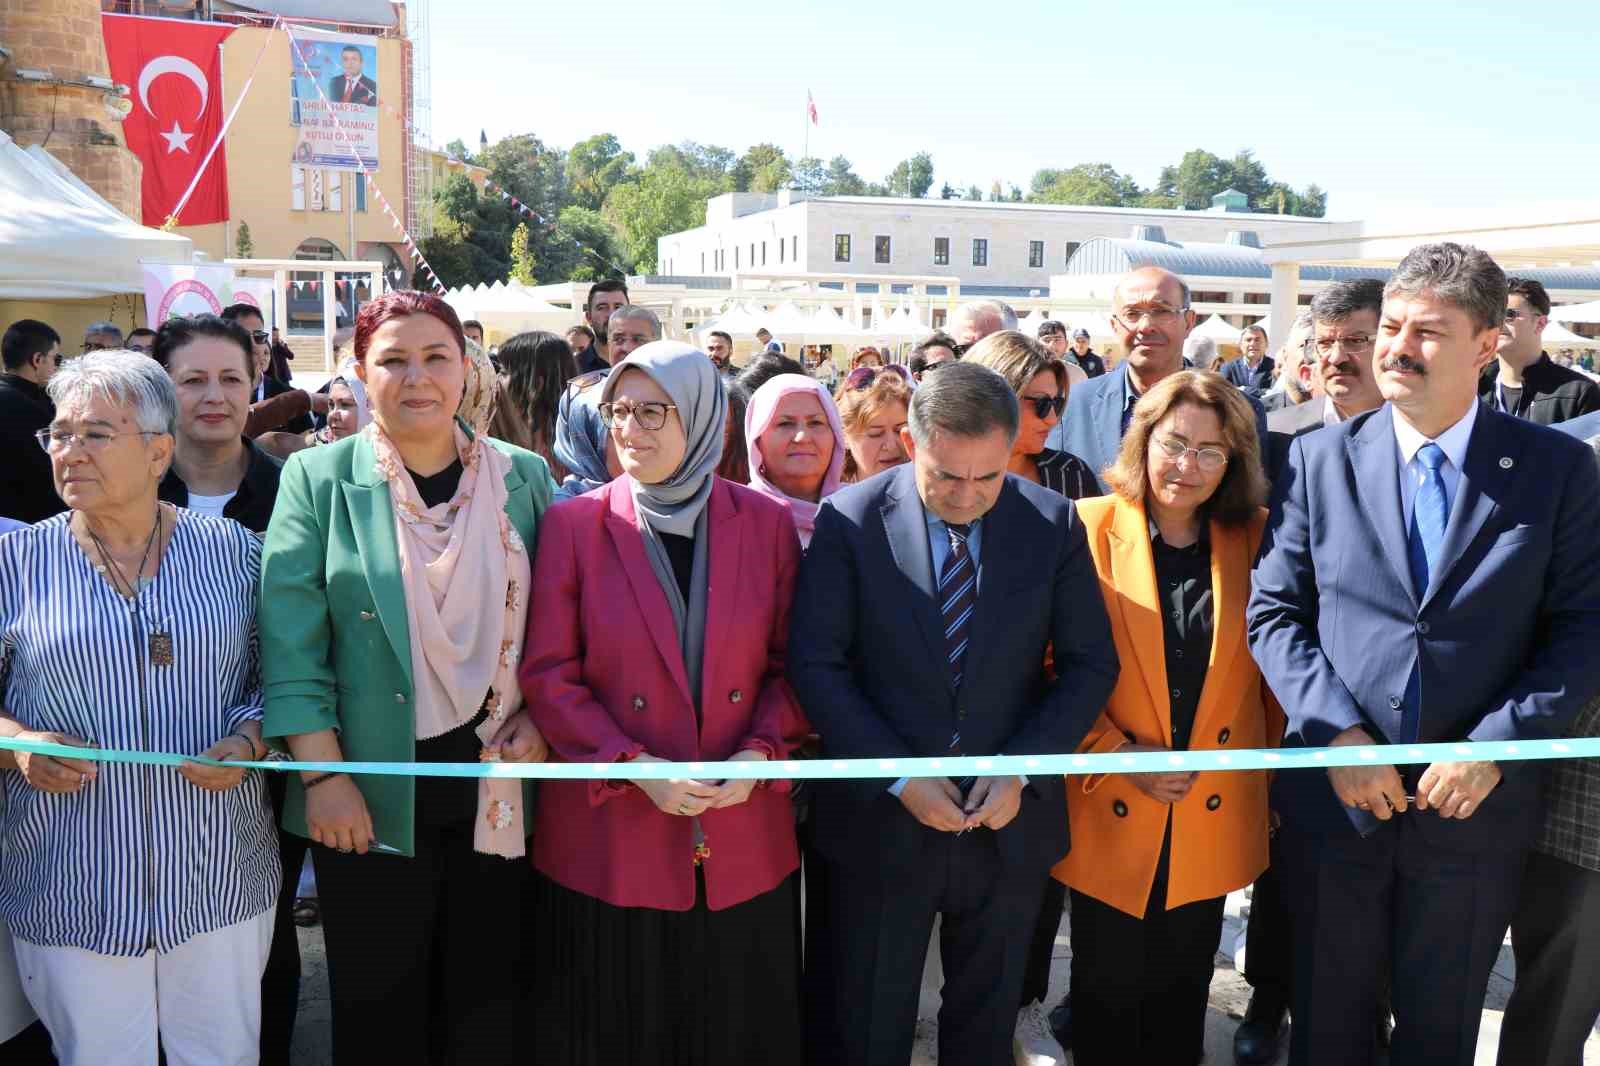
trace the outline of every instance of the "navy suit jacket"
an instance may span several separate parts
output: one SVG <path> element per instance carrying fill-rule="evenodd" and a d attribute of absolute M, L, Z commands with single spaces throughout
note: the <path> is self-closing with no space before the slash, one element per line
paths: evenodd
<path fill-rule="evenodd" d="M 1420 664 L 1419 742 L 1502 741 L 1558 736 L 1600 686 L 1600 473 L 1587 446 L 1543 427 L 1480 407 L 1442 544 L 1442 559 L 1419 594 L 1410 575 L 1392 411 L 1387 405 L 1350 421 L 1294 439 L 1277 485 L 1248 608 L 1250 648 L 1288 718 L 1284 746 L 1322 746 L 1349 727 L 1361 726 L 1380 744 L 1400 736 L 1402 699 L 1414 664 Z M 1446 821 L 1429 812 L 1406 813 L 1456 847 L 1502 848 L 1527 842 L 1541 811 L 1537 763 L 1502 762 L 1503 781 L 1469 820 Z M 1274 807 L 1284 818 L 1316 831 L 1373 831 L 1372 815 L 1340 805 L 1323 770 L 1279 772 L 1274 781 Z M 1411 786 L 1423 767 L 1400 768 Z"/>
<path fill-rule="evenodd" d="M 1010 475 L 983 524 L 978 595 L 960 691 L 949 670 L 926 521 L 910 463 L 837 492 L 823 503 L 796 585 L 788 650 L 788 676 L 829 757 L 935 757 L 945 755 L 957 730 L 966 755 L 1074 753 L 1105 705 L 1118 673 L 1118 661 L 1085 533 L 1070 499 Z M 817 782 L 812 809 L 816 846 L 833 860 L 905 876 L 944 834 L 919 824 L 887 788 L 895 774 L 886 779 Z M 1008 873 L 1041 876 L 1069 850 L 1063 778 L 1031 777 L 1017 819 L 994 834 Z M 1046 649 L 1053 645 L 1054 680 L 1045 673 Z"/>
<path fill-rule="evenodd" d="M 1094 472 L 1102 495 L 1109 492 L 1101 473 L 1115 462 L 1123 436 L 1122 405 L 1128 365 L 1124 360 L 1112 371 L 1074 386 L 1069 393 L 1067 408 L 1061 421 L 1050 433 L 1045 447 L 1068 452 L 1086 461 Z M 1256 415 L 1258 439 L 1261 443 L 1263 462 L 1267 459 L 1266 451 L 1268 436 L 1265 411 L 1257 397 L 1245 393 Z"/>
<path fill-rule="evenodd" d="M 1245 358 L 1241 356 L 1224 364 L 1220 372 L 1225 379 L 1241 389 L 1254 390 L 1259 394 L 1271 387 L 1275 362 L 1271 356 L 1265 356 L 1253 371 Z"/>

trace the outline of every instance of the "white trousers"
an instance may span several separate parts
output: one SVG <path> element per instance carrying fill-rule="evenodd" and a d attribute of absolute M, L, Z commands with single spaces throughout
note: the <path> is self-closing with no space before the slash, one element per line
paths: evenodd
<path fill-rule="evenodd" d="M 139 957 L 108 956 L 70 947 L 44 947 L 16 939 L 14 952 L 26 996 L 50 1033 L 59 1066 L 156 1066 L 159 1048 L 164 1046 L 169 1066 L 252 1066 L 259 1061 L 260 985 L 273 934 L 274 914 L 271 909 L 259 916 L 191 939 L 168 953 L 149 952 Z"/>

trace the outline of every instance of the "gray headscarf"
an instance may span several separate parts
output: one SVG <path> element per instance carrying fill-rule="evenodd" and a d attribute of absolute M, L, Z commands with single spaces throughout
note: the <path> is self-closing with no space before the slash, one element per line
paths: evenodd
<path fill-rule="evenodd" d="M 643 345 L 614 367 L 602 393 L 602 402 L 610 401 L 625 371 L 635 368 L 649 375 L 674 403 L 686 437 L 686 452 L 677 470 L 661 483 L 646 485 L 630 480 L 639 526 L 648 558 L 673 615 L 692 696 L 699 712 L 709 576 L 706 508 L 722 453 L 728 402 L 716 368 L 704 352 L 678 341 L 662 340 Z M 689 597 L 686 603 L 661 534 L 693 537 L 694 545 Z"/>
<path fill-rule="evenodd" d="M 679 341 L 663 340 L 643 345 L 614 367 L 601 394 L 601 403 L 610 401 L 625 370 L 638 369 L 650 376 L 674 403 L 686 437 L 686 451 L 680 466 L 666 481 L 651 485 L 633 484 L 634 503 L 641 518 L 660 532 L 690 537 L 711 491 L 713 475 L 721 458 L 725 429 L 727 401 L 714 364 L 701 350 Z"/>
<path fill-rule="evenodd" d="M 599 378 L 584 386 L 575 386 L 576 380 L 564 390 L 558 405 L 557 423 L 553 449 L 556 459 L 570 471 L 555 494 L 557 499 L 574 497 L 600 487 L 611 480 L 606 460 L 607 429 L 599 414 L 597 405 L 600 399 Z"/>

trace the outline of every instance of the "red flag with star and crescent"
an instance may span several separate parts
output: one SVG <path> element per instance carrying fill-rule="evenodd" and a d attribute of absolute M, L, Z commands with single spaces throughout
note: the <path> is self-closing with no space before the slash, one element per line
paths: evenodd
<path fill-rule="evenodd" d="M 122 124 L 126 142 L 142 163 L 142 220 L 145 225 L 161 226 L 178 205 L 223 129 L 220 44 L 234 30 L 232 26 L 110 14 L 102 15 L 103 33 L 112 80 L 127 85 L 133 109 Z M 219 145 L 178 218 L 179 225 L 200 225 L 227 220 L 228 206 L 225 147 Z"/>

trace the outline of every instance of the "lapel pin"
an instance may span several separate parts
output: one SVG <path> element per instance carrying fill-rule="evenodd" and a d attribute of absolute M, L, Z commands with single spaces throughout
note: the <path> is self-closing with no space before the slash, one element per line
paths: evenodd
<path fill-rule="evenodd" d="M 1509 457 L 1502 457 L 1499 461 L 1499 466 L 1503 469 L 1510 470 L 1514 465 L 1514 460 Z"/>

